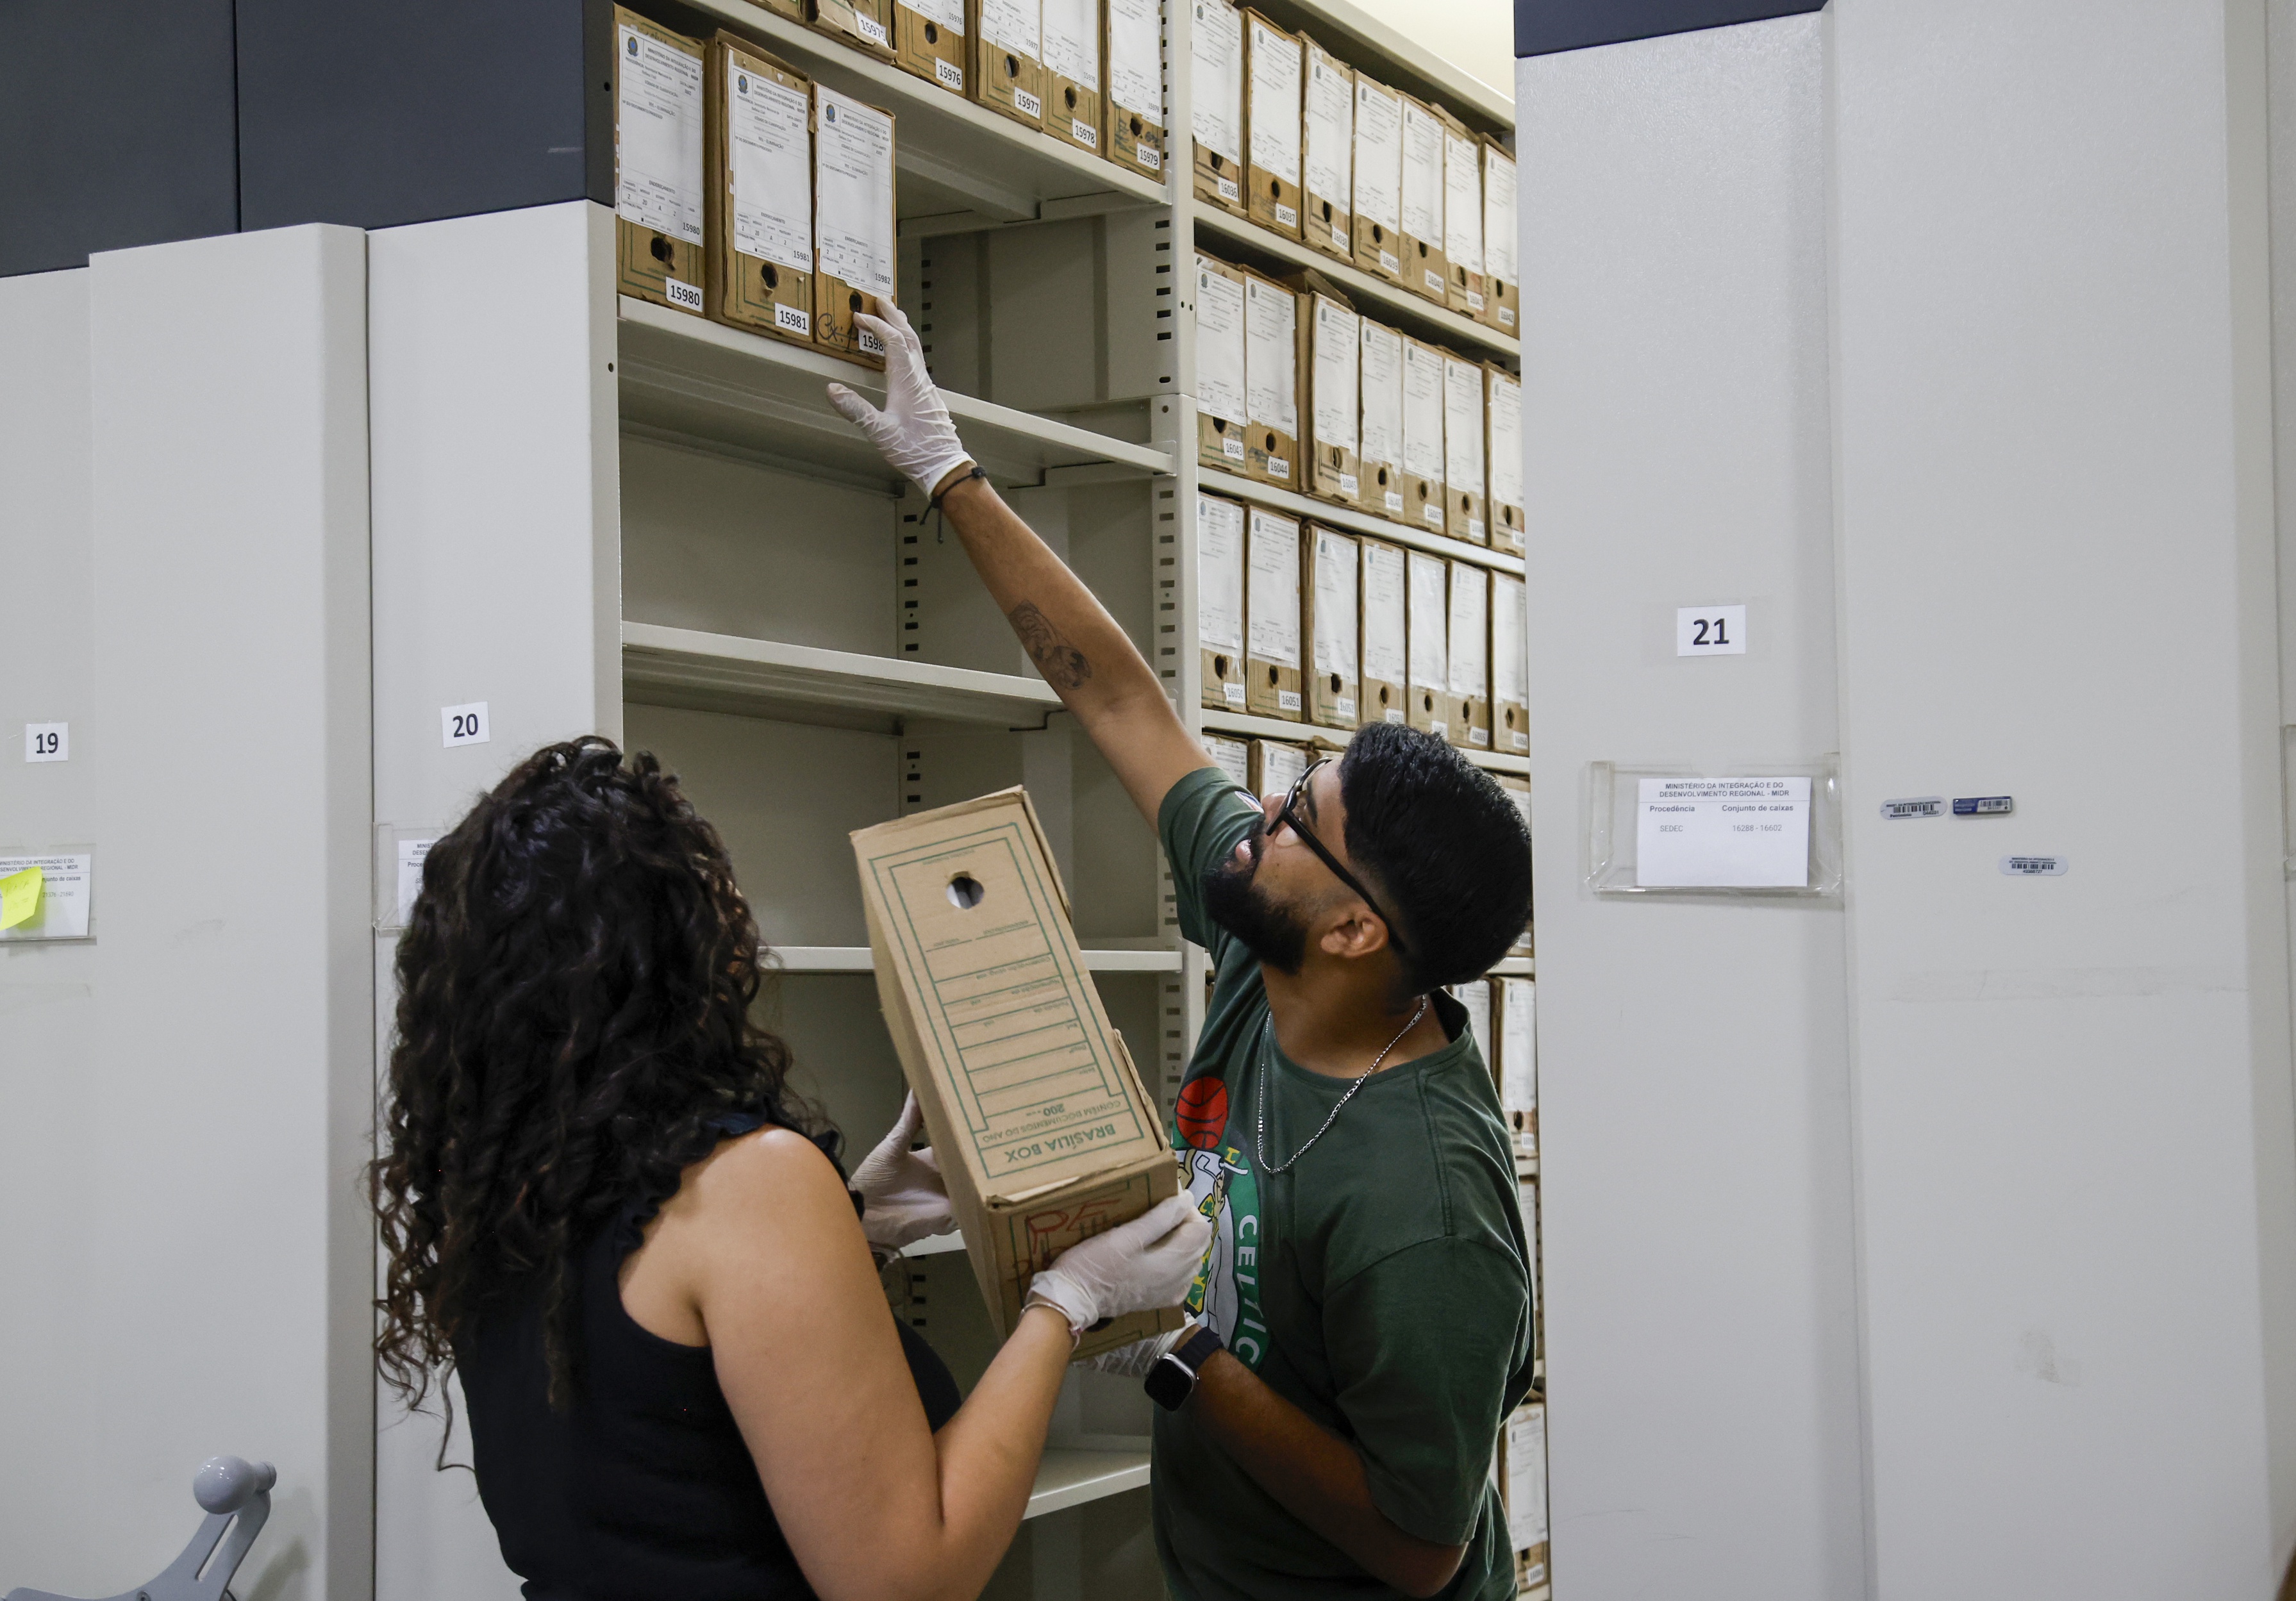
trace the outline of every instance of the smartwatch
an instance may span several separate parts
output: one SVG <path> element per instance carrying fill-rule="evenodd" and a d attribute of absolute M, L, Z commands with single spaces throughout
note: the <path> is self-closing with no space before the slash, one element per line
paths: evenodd
<path fill-rule="evenodd" d="M 1184 1342 L 1160 1358 L 1145 1376 L 1143 1386 L 1150 1398 L 1167 1411 L 1177 1410 L 1193 1392 L 1203 1364 L 1225 1347 L 1218 1335 L 1209 1326 L 1199 1326 Z"/>

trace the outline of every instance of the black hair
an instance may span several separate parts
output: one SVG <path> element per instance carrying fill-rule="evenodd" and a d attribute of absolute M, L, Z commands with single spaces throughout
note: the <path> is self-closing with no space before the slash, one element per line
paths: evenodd
<path fill-rule="evenodd" d="M 1411 993 L 1480 978 L 1503 957 L 1531 918 L 1531 862 L 1529 833 L 1513 800 L 1491 777 L 1439 737 L 1399 724 L 1367 723 L 1354 735 L 1340 763 L 1339 782 L 1346 815 L 1345 842 L 1349 858 L 1399 923 L 1400 959 Z"/>

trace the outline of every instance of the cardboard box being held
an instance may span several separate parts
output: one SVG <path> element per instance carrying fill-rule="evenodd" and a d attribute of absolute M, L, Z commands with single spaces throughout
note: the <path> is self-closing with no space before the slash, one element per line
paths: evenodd
<path fill-rule="evenodd" d="M 1014 788 L 852 833 L 882 1010 L 910 1088 L 915 1091 L 985 1303 L 1001 1340 L 1019 1321 L 1030 1279 L 1070 1244 L 1139 1215 L 1177 1190 L 1177 1172 L 1155 1107 L 1103 1009 L 1074 936 L 1065 892 L 1026 792 Z M 1180 1326 L 1177 1309 L 1125 1316 L 1085 1334 L 1078 1359 Z"/>
<path fill-rule="evenodd" d="M 895 122 L 890 114 L 817 84 L 815 145 L 815 341 L 817 346 L 853 360 L 882 368 L 885 356 L 881 341 L 853 320 L 857 313 L 879 314 L 894 295 L 896 251 Z"/>

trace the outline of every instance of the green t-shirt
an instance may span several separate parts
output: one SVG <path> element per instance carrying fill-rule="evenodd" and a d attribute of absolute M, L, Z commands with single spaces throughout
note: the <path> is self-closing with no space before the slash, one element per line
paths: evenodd
<path fill-rule="evenodd" d="M 1360 1451 L 1374 1502 L 1401 1530 L 1431 1542 L 1468 1546 L 1446 1601 L 1480 1601 L 1513 1595 L 1513 1561 L 1490 1467 L 1501 1422 L 1529 1390 L 1532 1361 L 1529 1273 L 1512 1154 L 1492 1081 L 1458 1004 L 1445 995 L 1435 1003 L 1451 1044 L 1433 1054 L 1373 1075 L 1307 1154 L 1283 1174 L 1261 1172 L 1254 1137 L 1265 1070 L 1267 1159 L 1282 1164 L 1324 1124 L 1349 1083 L 1299 1067 L 1274 1047 L 1259 964 L 1202 914 L 1199 887 L 1206 866 L 1229 854 L 1259 817 L 1259 807 L 1217 768 L 1182 779 L 1160 805 L 1160 831 L 1177 886 L 1182 932 L 1210 952 L 1216 973 L 1206 1022 L 1179 1096 L 1173 1135 L 1200 1204 L 1225 1182 L 1225 1206 L 1191 1303 L 1264 1383 Z M 1198 1427 L 1192 1406 L 1155 1416 L 1152 1483 L 1154 1534 L 1168 1585 L 1179 1601 L 1303 1601 L 1307 1598 L 1400 1597 L 1286 1511 Z"/>

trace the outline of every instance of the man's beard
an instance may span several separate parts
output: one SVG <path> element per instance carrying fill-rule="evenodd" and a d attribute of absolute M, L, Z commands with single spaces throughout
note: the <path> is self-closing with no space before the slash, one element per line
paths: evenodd
<path fill-rule="evenodd" d="M 1265 847 L 1265 823 L 1256 825 L 1250 837 L 1249 865 L 1238 866 L 1231 853 L 1206 868 L 1201 886 L 1206 915 L 1241 941 L 1264 965 L 1287 975 L 1298 973 L 1303 961 L 1308 932 L 1307 923 L 1295 910 L 1275 902 L 1256 886 L 1256 874 Z"/>

